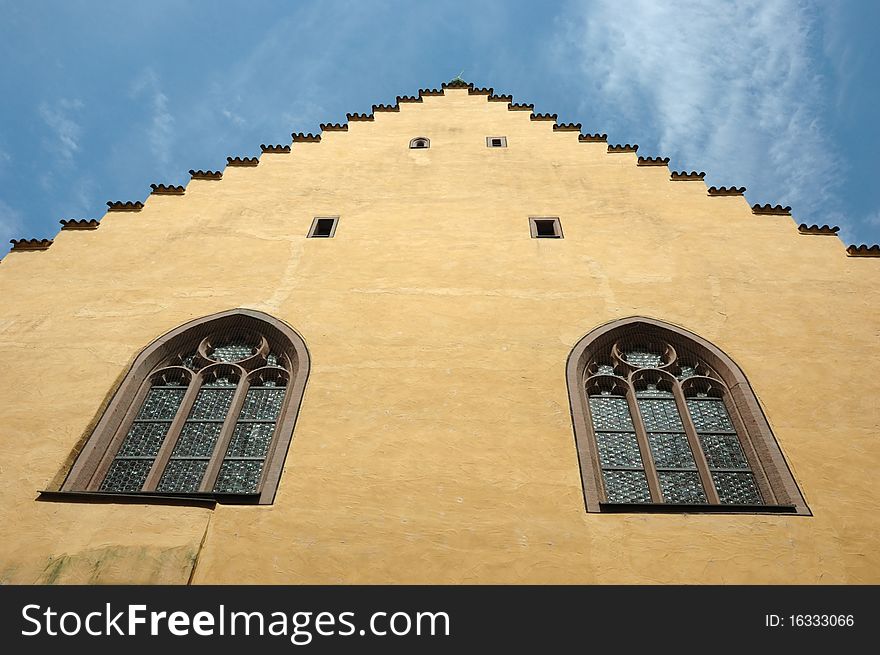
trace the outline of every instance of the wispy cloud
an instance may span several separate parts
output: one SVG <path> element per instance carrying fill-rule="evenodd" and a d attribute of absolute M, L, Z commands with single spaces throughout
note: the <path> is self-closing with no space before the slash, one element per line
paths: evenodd
<path fill-rule="evenodd" d="M 45 124 L 49 127 L 53 134 L 53 138 L 45 142 L 46 148 L 55 153 L 64 162 L 70 162 L 79 149 L 82 130 L 81 126 L 72 116 L 84 108 L 84 104 L 78 99 L 71 100 L 63 98 L 52 104 L 44 102 L 39 105 L 39 113 Z"/>
<path fill-rule="evenodd" d="M 150 104 L 150 123 L 148 129 L 148 133 L 150 148 L 153 154 L 162 165 L 167 166 L 171 161 L 174 130 L 174 119 L 169 108 L 169 98 L 162 90 L 160 79 L 153 69 L 148 68 L 132 83 L 130 96 L 137 99 L 146 97 Z"/>
<path fill-rule="evenodd" d="M 23 226 L 21 214 L 1 199 L 0 200 L 0 246 L 5 252 L 6 246 L 10 239 L 23 237 L 20 233 Z"/>
<path fill-rule="evenodd" d="M 561 26 L 560 58 L 575 55 L 577 74 L 584 85 L 583 112 L 605 122 L 599 126 L 615 138 L 648 142 L 680 168 L 706 170 L 709 183 L 748 186 L 750 201 L 790 204 L 798 217 L 841 221 L 834 198 L 842 181 L 841 158 L 824 130 L 825 91 L 815 58 L 823 53 L 817 33 L 817 16 L 805 3 L 789 0 L 768 3 L 760 1 L 660 3 L 649 0 L 579 2 L 572 8 L 577 20 Z"/>

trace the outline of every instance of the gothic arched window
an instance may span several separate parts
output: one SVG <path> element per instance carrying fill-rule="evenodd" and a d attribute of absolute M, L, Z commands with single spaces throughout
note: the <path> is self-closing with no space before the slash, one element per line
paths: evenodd
<path fill-rule="evenodd" d="M 234 310 L 193 321 L 156 340 L 138 356 L 78 457 L 61 491 L 203 497 L 228 502 L 272 503 L 292 433 L 309 368 L 308 353 L 300 336 L 285 324 L 262 313 L 248 310 Z"/>
<path fill-rule="evenodd" d="M 588 511 L 674 511 L 809 512 L 749 384 L 738 366 L 714 345 L 679 328 L 648 318 L 618 320 L 595 330 L 579 342 L 570 355 L 567 372 L 573 421 Z"/>

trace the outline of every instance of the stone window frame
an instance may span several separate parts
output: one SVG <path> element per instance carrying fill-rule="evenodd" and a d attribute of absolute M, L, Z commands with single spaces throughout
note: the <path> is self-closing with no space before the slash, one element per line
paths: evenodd
<path fill-rule="evenodd" d="M 533 216 L 529 218 L 530 236 L 534 239 L 560 239 L 564 238 L 560 220 L 558 217 L 544 216 Z M 553 235 L 540 234 L 538 228 L 538 222 L 552 222 L 553 232 Z"/>
<path fill-rule="evenodd" d="M 274 500 L 302 401 L 310 367 L 310 357 L 304 339 L 289 325 L 263 312 L 245 309 L 237 309 L 217 313 L 190 321 L 156 339 L 140 352 L 119 385 L 84 444 L 58 492 L 43 492 L 48 499 L 81 498 L 128 501 L 134 498 L 159 502 L 170 499 L 242 504 L 271 505 Z M 247 333 L 259 339 L 258 351 L 240 362 L 206 364 L 197 372 L 191 371 L 184 397 L 167 432 L 142 490 L 137 492 L 98 491 L 107 470 L 148 394 L 154 378 L 161 373 L 173 370 L 185 375 L 186 368 L 173 362 L 177 355 L 198 346 L 200 356 L 205 360 L 205 348 L 212 335 L 225 333 Z M 286 391 L 276 418 L 274 431 L 265 458 L 260 481 L 254 494 L 215 492 L 211 488 L 218 474 L 252 378 L 261 371 L 266 371 L 265 359 L 270 350 L 286 358 Z M 160 492 L 155 490 L 201 386 L 201 377 L 219 368 L 234 369 L 241 374 L 200 487 L 196 492 Z"/>
<path fill-rule="evenodd" d="M 682 328 L 659 320 L 638 316 L 613 321 L 598 327 L 580 339 L 572 350 L 567 361 L 566 374 L 572 421 L 587 512 L 727 513 L 812 515 L 784 456 L 754 391 L 740 367 L 723 351 L 702 337 Z M 717 378 L 722 399 L 736 431 L 739 441 L 765 502 L 761 505 L 733 505 L 711 504 L 684 504 L 664 503 L 655 496 L 655 484 L 651 484 L 652 503 L 609 503 L 606 499 L 597 442 L 593 427 L 586 385 L 591 373 L 587 368 L 593 358 L 623 342 L 646 342 L 651 340 L 668 344 L 706 363 Z M 705 463 L 697 438 L 695 430 L 688 413 L 681 410 L 685 400 L 680 386 L 675 389 L 675 397 L 701 476 L 706 476 Z M 626 395 L 634 425 L 640 422 L 638 411 L 633 411 L 635 400 L 632 378 L 637 371 L 629 371 Z M 651 477 L 647 470 L 653 466 L 650 453 L 645 453 L 644 425 L 637 427 L 640 449 L 649 482 Z"/>
<path fill-rule="evenodd" d="M 486 144 L 488 148 L 506 148 L 508 144 L 507 143 L 507 136 L 486 136 Z M 496 140 L 500 142 L 497 144 L 492 143 Z"/>
<path fill-rule="evenodd" d="M 318 216 L 314 217 L 313 221 L 307 234 L 307 238 L 334 238 L 339 221 L 339 216 Z M 329 234 L 318 234 L 317 230 L 320 220 L 331 220 L 332 222 Z"/>
<path fill-rule="evenodd" d="M 409 149 L 430 149 L 430 139 L 423 136 L 412 138 L 409 144 Z"/>

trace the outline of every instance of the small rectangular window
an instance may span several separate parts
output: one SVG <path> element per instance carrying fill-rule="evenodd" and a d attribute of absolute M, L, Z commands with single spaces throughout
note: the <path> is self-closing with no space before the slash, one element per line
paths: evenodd
<path fill-rule="evenodd" d="M 560 221 L 558 217 L 529 217 L 531 238 L 563 238 Z"/>
<path fill-rule="evenodd" d="M 502 137 L 486 137 L 487 147 L 494 148 L 503 148 L 507 147 L 507 141 L 506 137 L 500 136 Z"/>
<path fill-rule="evenodd" d="M 334 236 L 339 217 L 315 217 L 308 234 L 308 238 L 331 238 Z"/>

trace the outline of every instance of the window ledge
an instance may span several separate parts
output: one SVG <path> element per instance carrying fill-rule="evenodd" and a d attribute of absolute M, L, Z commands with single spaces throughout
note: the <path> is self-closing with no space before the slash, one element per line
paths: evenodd
<path fill-rule="evenodd" d="M 147 504 L 202 507 L 213 510 L 217 504 L 259 505 L 260 494 L 195 493 L 178 494 L 172 493 L 153 493 L 149 492 L 131 493 L 102 492 L 94 491 L 55 491 L 41 490 L 36 500 L 47 502 L 104 503 L 129 504 Z"/>
<path fill-rule="evenodd" d="M 599 502 L 600 513 L 659 513 L 682 514 L 689 513 L 712 514 L 728 514 L 732 513 L 749 514 L 798 514 L 796 506 L 792 505 L 763 505 L 729 504 L 721 505 L 699 504 L 643 503 L 611 503 Z"/>

